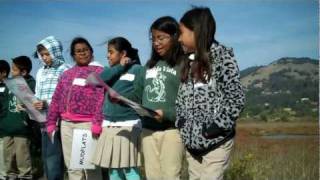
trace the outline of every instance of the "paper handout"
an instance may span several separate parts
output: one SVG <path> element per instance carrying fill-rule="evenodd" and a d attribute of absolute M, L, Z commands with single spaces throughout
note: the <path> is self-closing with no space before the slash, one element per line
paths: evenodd
<path fill-rule="evenodd" d="M 18 98 L 20 102 L 24 104 L 25 108 L 29 114 L 32 120 L 34 120 L 40 122 L 45 122 L 46 120 L 46 116 L 45 112 L 42 112 L 33 107 L 33 102 L 36 101 L 37 101 L 37 99 L 34 94 L 29 87 L 24 78 L 20 76 L 21 77 L 9 78 L 4 80 L 4 82 L 10 91 Z"/>
<path fill-rule="evenodd" d="M 93 85 L 98 86 L 98 85 L 102 86 L 107 90 L 109 94 L 123 103 L 129 106 L 135 110 L 140 116 L 150 117 L 153 118 L 158 115 L 157 112 L 154 111 L 148 108 L 142 106 L 142 105 L 128 99 L 120 95 L 103 81 L 96 73 L 90 73 L 86 81 L 88 83 L 86 84 Z"/>

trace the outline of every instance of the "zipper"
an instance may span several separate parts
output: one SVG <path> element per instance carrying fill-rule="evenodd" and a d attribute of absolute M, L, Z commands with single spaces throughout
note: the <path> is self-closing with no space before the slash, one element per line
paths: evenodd
<path fill-rule="evenodd" d="M 195 115 L 195 106 L 194 108 L 195 100 L 195 92 L 194 85 L 194 81 L 195 80 L 191 79 L 192 85 L 192 94 L 193 92 L 192 96 L 193 100 L 192 98 L 192 117 L 191 119 L 192 121 L 190 129 L 190 140 L 192 139 L 193 125 L 195 122 L 194 123 Z"/>

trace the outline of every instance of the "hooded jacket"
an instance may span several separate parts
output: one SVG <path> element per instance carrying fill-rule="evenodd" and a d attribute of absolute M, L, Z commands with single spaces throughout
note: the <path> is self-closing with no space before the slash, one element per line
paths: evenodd
<path fill-rule="evenodd" d="M 56 87 L 58 83 L 58 80 L 60 76 L 65 70 L 69 69 L 69 66 L 65 64 L 65 61 L 62 54 L 63 48 L 61 42 L 57 40 L 54 36 L 49 36 L 39 42 L 38 45 L 42 45 L 48 50 L 50 55 L 52 59 L 52 64 L 50 65 L 45 64 L 40 55 L 38 51 L 37 53 L 39 58 L 43 64 L 43 68 L 42 66 L 38 71 L 36 75 L 36 82 L 35 95 L 38 99 L 46 101 L 48 105 L 51 103 L 51 100 Z"/>
<path fill-rule="evenodd" d="M 209 57 L 212 69 L 212 73 L 208 80 L 208 83 L 194 82 L 189 71 L 189 77 L 186 82 L 180 84 L 178 95 L 176 102 L 176 110 L 177 114 L 176 127 L 178 127 L 183 141 L 188 151 L 194 155 L 204 155 L 212 150 L 213 150 L 234 137 L 235 133 L 236 120 L 243 108 L 245 98 L 243 89 L 240 82 L 239 71 L 232 49 L 219 44 L 213 44 L 210 49 Z"/>
<path fill-rule="evenodd" d="M 56 89 L 54 93 L 47 117 L 47 132 L 51 133 L 51 132 L 55 130 L 57 125 L 57 121 L 62 120 L 70 121 L 75 123 L 84 122 L 92 122 L 91 131 L 97 134 L 101 133 L 102 130 L 101 125 L 103 118 L 102 108 L 104 99 L 104 95 L 105 91 L 103 87 L 96 87 L 86 84 L 85 80 L 86 80 L 89 74 L 93 72 L 99 74 L 103 71 L 102 67 L 95 64 L 90 64 L 87 66 L 80 66 L 76 65 L 64 72 L 60 78 Z"/>

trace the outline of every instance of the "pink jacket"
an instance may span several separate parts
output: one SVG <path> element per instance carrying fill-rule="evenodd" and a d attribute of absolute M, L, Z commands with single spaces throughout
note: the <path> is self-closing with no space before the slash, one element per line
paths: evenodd
<path fill-rule="evenodd" d="M 47 131 L 50 133 L 56 129 L 56 125 L 58 120 L 67 120 L 73 122 L 92 122 L 91 130 L 93 133 L 100 134 L 102 130 L 101 125 L 104 116 L 102 111 L 103 107 L 104 96 L 105 90 L 101 87 L 93 87 L 85 84 L 85 80 L 91 72 L 95 72 L 98 74 L 102 72 L 104 68 L 97 66 L 79 66 L 75 65 L 75 66 L 68 70 L 63 73 L 60 78 L 57 86 L 54 93 L 47 117 Z"/>

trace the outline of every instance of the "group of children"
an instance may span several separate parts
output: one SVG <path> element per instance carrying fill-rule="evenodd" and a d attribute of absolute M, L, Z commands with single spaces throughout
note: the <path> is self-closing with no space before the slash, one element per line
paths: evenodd
<path fill-rule="evenodd" d="M 23 76 L 35 93 L 38 100 L 32 103 L 35 108 L 46 113 L 47 121 L 39 124 L 41 130 L 42 160 L 47 180 L 59 180 L 64 178 L 64 164 L 68 173 L 68 179 L 73 180 L 91 179 L 134 180 L 142 179 L 140 166 L 144 167 L 145 176 L 147 180 L 180 179 L 184 155 L 187 155 L 189 179 L 223 179 L 223 174 L 228 164 L 235 134 L 235 122 L 244 105 L 244 96 L 239 77 L 239 71 L 231 48 L 227 48 L 215 40 L 215 21 L 209 9 L 204 7 L 195 7 L 185 13 L 179 22 L 168 16 L 161 17 L 154 21 L 149 30 L 152 46 L 151 56 L 145 66 L 141 66 L 138 52 L 127 39 L 120 36 L 107 41 L 107 57 L 110 65 L 103 68 L 93 61 L 93 49 L 88 41 L 81 37 L 74 38 L 70 46 L 70 54 L 76 64 L 71 68 L 64 63 L 62 44 L 52 36 L 46 38 L 37 44 L 35 56 L 45 65 L 38 70 L 35 81 L 29 74 L 32 67 L 30 59 L 25 56 L 13 58 L 11 76 Z M 30 139 L 28 129 L 29 114 L 14 106 L 18 104 L 16 98 L 3 83 L 3 79 L 8 77 L 10 67 L 6 61 L 0 61 L 0 109 L 0 142 L 4 152 L 5 171 L 0 173 L 8 178 L 32 179 L 31 160 L 29 149 Z M 89 129 L 97 143 L 91 162 L 97 166 L 94 170 L 75 170 L 70 168 L 73 134 L 74 129 Z M 104 86 L 93 86 L 86 83 L 87 76 L 93 72 L 98 74 L 102 80 L 119 94 L 157 112 L 155 117 L 141 117 L 131 108 L 122 103 L 115 94 L 110 94 Z"/>

